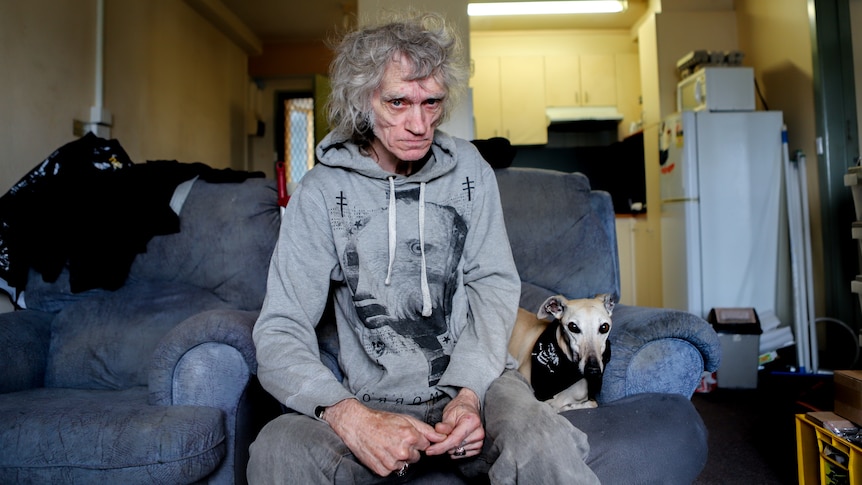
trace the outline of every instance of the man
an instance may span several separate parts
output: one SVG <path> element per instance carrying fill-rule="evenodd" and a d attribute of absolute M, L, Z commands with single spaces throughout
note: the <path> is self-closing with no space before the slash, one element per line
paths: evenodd
<path fill-rule="evenodd" d="M 330 123 L 334 130 L 316 147 L 320 163 L 303 178 L 287 207 L 269 275 L 267 296 L 254 332 L 261 384 L 292 411 L 269 423 L 252 446 L 248 475 L 250 483 L 384 483 L 388 480 L 405 480 L 427 471 L 450 467 L 466 473 L 489 472 L 493 483 L 596 482 L 595 477 L 583 462 L 588 450 L 585 436 L 533 397 L 528 385 L 513 371 L 506 345 L 515 320 L 520 284 L 508 242 L 494 172 L 471 144 L 436 130 L 466 87 L 467 70 L 460 58 L 460 45 L 438 15 L 423 15 L 348 34 L 337 48 L 331 71 Z M 338 347 L 338 376 L 321 362 L 316 329 L 330 294 L 334 299 Z"/>

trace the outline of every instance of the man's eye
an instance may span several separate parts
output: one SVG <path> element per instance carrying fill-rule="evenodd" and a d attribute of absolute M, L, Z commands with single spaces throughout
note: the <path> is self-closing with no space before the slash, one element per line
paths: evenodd
<path fill-rule="evenodd" d="M 396 99 L 397 100 L 393 100 L 389 103 L 394 107 L 399 107 L 403 106 L 404 103 L 400 100 Z"/>

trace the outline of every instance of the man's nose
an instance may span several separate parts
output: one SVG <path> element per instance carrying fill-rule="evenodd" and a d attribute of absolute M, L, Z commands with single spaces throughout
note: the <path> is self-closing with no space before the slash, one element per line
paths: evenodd
<path fill-rule="evenodd" d="M 421 106 L 415 106 L 409 110 L 405 124 L 405 129 L 411 133 L 418 135 L 424 135 L 428 128 L 427 117 L 428 116 L 424 111 Z"/>

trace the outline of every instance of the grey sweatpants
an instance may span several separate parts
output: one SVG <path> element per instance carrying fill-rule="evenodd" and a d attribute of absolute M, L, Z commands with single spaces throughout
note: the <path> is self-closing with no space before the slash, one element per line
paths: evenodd
<path fill-rule="evenodd" d="M 418 463 L 410 466 L 406 477 L 380 477 L 356 460 L 344 443 L 326 423 L 300 414 L 292 413 L 280 416 L 264 427 L 251 447 L 247 476 L 250 484 L 308 484 L 347 483 L 368 484 L 405 482 L 424 473 L 457 470 L 467 477 L 487 473 L 492 484 L 538 484 L 543 483 L 598 484 L 598 479 L 585 463 L 589 448 L 586 435 L 547 405 L 536 400 L 528 383 L 515 371 L 507 371 L 493 382 L 486 393 L 484 411 L 486 438 L 482 453 L 473 459 L 453 460 L 447 456 L 425 457 Z"/>

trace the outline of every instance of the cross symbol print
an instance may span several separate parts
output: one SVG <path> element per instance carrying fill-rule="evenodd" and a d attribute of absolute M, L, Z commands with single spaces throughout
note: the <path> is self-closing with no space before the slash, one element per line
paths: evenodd
<path fill-rule="evenodd" d="M 463 181 L 462 185 L 467 192 L 468 197 L 468 201 L 472 201 L 472 191 L 475 187 L 475 182 L 470 180 L 467 176 L 464 183 Z"/>
<path fill-rule="evenodd" d="M 346 198 L 343 194 L 342 190 L 336 198 L 338 202 L 337 203 L 340 209 L 341 213 L 341 217 L 344 217 L 344 208 L 346 205 Z"/>

